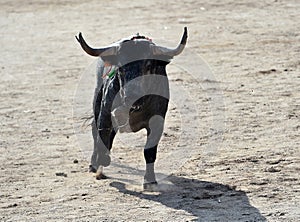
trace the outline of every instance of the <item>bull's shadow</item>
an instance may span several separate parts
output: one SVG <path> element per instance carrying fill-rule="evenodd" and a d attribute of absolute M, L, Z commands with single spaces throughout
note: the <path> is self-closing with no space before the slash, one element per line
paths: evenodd
<path fill-rule="evenodd" d="M 227 185 L 182 177 L 173 175 L 166 178 L 164 182 L 163 180 L 158 187 L 158 192 L 150 193 L 152 192 L 140 192 L 126 188 L 127 186 L 122 182 L 111 182 L 110 186 L 117 188 L 119 192 L 129 195 L 135 196 L 139 198 L 158 202 L 168 207 L 178 210 L 183 210 L 192 215 L 198 218 L 193 221 L 267 221 L 261 214 L 260 211 L 251 205 L 245 192 L 237 190 Z"/>

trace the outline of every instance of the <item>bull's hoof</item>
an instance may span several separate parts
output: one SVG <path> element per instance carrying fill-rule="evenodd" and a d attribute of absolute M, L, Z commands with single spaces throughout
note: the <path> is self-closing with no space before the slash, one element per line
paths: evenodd
<path fill-rule="evenodd" d="M 91 165 L 89 165 L 89 172 L 96 173 L 97 171 L 97 169 L 96 169 Z"/>
<path fill-rule="evenodd" d="M 99 168 L 97 170 L 96 175 L 96 179 L 99 180 L 107 179 L 108 177 L 104 175 L 103 170 L 103 166 L 99 166 Z"/>
<path fill-rule="evenodd" d="M 108 177 L 102 173 L 97 173 L 96 175 L 96 179 L 99 180 L 108 179 Z"/>
<path fill-rule="evenodd" d="M 155 180 L 154 182 L 148 182 L 143 184 L 143 190 L 146 191 L 156 191 L 157 189 L 158 184 Z"/>

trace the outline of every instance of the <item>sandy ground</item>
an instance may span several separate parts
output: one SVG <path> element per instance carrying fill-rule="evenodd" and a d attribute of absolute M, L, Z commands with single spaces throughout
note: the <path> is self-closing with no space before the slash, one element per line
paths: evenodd
<path fill-rule="evenodd" d="M 0 76 L 0 118 L 1 122 L 0 155 L 0 221 L 266 221 L 300 221 L 299 139 L 300 123 L 300 26 L 300 1 L 263 0 L 256 3 L 249 1 L 182 1 L 90 1 L 86 4 L 78 0 L 22 1 L 2 0 L 0 4 L 0 31 L 1 37 Z M 90 141 L 85 144 L 75 132 L 77 118 L 73 118 L 74 104 L 84 70 L 94 59 L 84 54 L 73 37 L 81 30 L 92 45 L 102 46 L 137 32 L 150 36 L 159 41 L 167 41 L 176 46 L 185 25 L 190 29 L 186 56 L 189 51 L 198 54 L 209 65 L 215 79 L 200 78 L 196 81 L 175 67 L 185 58 L 179 56 L 169 67 L 170 82 L 178 84 L 188 93 L 196 112 L 188 105 L 179 109 L 179 104 L 175 102 L 171 104 L 165 127 L 165 133 L 160 144 L 159 159 L 166 159 L 177 166 L 166 169 L 167 177 L 156 192 L 143 192 L 140 185 L 144 164 L 142 156 L 143 131 L 135 137 L 130 134 L 122 134 L 116 141 L 112 155 L 115 161 L 108 172 L 109 179 L 98 181 L 87 170 L 89 162 L 86 153 L 91 151 Z M 191 155 L 183 165 L 177 164 L 178 157 L 166 158 L 176 147 Z M 181 111 L 188 117 L 191 123 L 198 121 L 197 127 L 189 129 L 185 138 Z M 93 91 L 94 83 L 90 83 L 89 93 Z M 189 104 L 185 98 L 180 104 Z"/>

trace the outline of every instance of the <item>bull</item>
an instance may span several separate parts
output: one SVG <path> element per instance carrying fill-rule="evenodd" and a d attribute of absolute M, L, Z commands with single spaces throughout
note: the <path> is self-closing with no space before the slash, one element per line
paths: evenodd
<path fill-rule="evenodd" d="M 164 126 L 164 119 L 168 108 L 169 96 L 169 85 L 166 70 L 167 65 L 173 57 L 178 55 L 184 50 L 187 40 L 187 29 L 185 26 L 183 35 L 178 46 L 173 49 L 157 45 L 150 39 L 144 36 L 138 34 L 122 40 L 103 48 L 93 48 L 88 45 L 80 32 L 76 38 L 82 48 L 86 53 L 92 56 L 99 57 L 97 68 L 97 84 L 94 95 L 93 106 L 93 113 L 92 132 L 94 143 L 94 148 L 89 168 L 90 172 L 96 173 L 96 179 L 106 178 L 103 172 L 103 168 L 109 165 L 111 161 L 110 154 L 114 138 L 117 132 L 136 132 L 142 129 L 146 129 L 147 133 L 147 139 L 144 150 L 144 156 L 146 164 L 146 168 L 144 178 L 144 189 L 157 185 L 154 169 L 154 165 L 156 158 L 158 144 L 162 135 Z"/>

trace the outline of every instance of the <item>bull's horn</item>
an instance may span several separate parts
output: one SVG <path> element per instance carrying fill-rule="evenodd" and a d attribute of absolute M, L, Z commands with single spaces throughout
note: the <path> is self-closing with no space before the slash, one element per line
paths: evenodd
<path fill-rule="evenodd" d="M 155 55 L 164 55 L 172 57 L 178 55 L 182 52 L 185 47 L 187 40 L 188 35 L 187 32 L 187 27 L 184 27 L 184 32 L 180 43 L 175 49 L 171 49 L 166 47 L 158 46 L 153 45 L 152 48 L 152 53 Z"/>
<path fill-rule="evenodd" d="M 80 32 L 78 36 L 79 37 L 75 36 L 77 40 L 80 44 L 84 51 L 88 54 L 92 56 L 109 56 L 116 55 L 117 51 L 117 47 L 115 46 L 107 47 L 103 48 L 99 48 L 95 49 L 90 47 L 86 42 L 83 37 L 81 33 Z"/>

